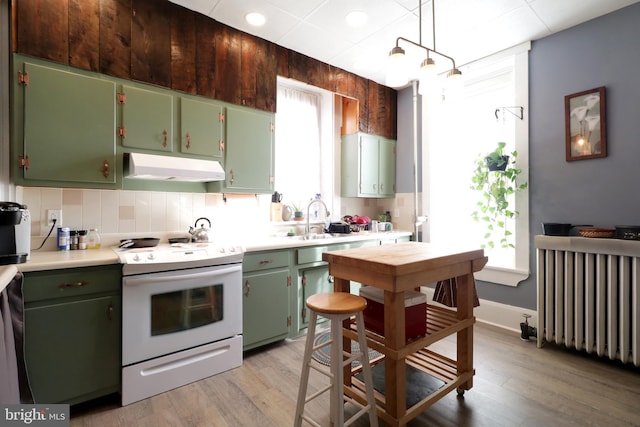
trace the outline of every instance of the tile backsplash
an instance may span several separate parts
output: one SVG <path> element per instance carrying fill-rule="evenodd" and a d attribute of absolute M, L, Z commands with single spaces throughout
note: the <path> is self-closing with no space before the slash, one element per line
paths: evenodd
<path fill-rule="evenodd" d="M 263 234 L 268 235 L 276 224 L 270 222 L 271 195 L 248 195 L 209 193 L 184 193 L 114 190 L 26 187 L 17 187 L 16 198 L 29 208 L 32 222 L 31 227 L 32 237 L 46 236 L 50 228 L 47 224 L 47 210 L 62 210 L 62 225 L 75 229 L 97 228 L 101 234 L 125 234 L 133 237 L 146 234 L 185 234 L 198 218 L 205 217 L 211 221 L 212 233 L 222 239 L 247 235 Z M 337 220 L 347 214 L 368 215 L 377 220 L 378 214 L 387 210 L 391 211 L 395 229 L 412 231 L 413 194 L 396 194 L 396 199 L 377 199 L 337 198 L 334 202 L 334 208 L 339 215 L 332 214 L 332 220 Z"/>

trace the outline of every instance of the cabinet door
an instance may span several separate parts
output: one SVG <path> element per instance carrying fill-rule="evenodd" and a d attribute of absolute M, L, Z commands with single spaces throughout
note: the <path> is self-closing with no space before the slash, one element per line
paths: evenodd
<path fill-rule="evenodd" d="M 226 123 L 225 166 L 226 176 L 224 186 L 227 191 L 250 193 L 273 193 L 274 146 L 273 131 L 273 114 L 246 108 L 227 106 Z"/>
<path fill-rule="evenodd" d="M 184 97 L 180 97 L 180 149 L 182 153 L 194 154 L 212 157 L 216 160 L 221 161 L 223 152 L 224 110 L 223 104 L 215 102 L 206 102 Z"/>
<path fill-rule="evenodd" d="M 121 308 L 119 296 L 105 296 L 97 298 L 35 307 L 26 307 L 25 312 L 25 354 L 28 376 L 36 403 L 65 403 L 72 404 L 117 391 L 120 383 L 120 330 Z"/>
<path fill-rule="evenodd" d="M 301 320 L 301 327 L 305 327 L 308 325 L 309 317 L 308 310 L 304 304 L 308 297 L 314 294 L 324 292 L 333 292 L 333 280 L 330 278 L 327 265 L 310 268 L 306 268 L 300 271 L 302 282 L 302 299 L 301 301 L 305 309 L 302 311 Z"/>
<path fill-rule="evenodd" d="M 167 93 L 149 90 L 123 84 L 121 93 L 125 96 L 120 101 L 122 113 L 122 121 L 121 125 L 124 133 L 121 137 L 123 147 L 128 147 L 166 152 L 173 152 L 173 97 Z"/>
<path fill-rule="evenodd" d="M 245 350 L 284 338 L 288 333 L 289 301 L 289 288 L 288 284 L 289 268 L 250 274 L 245 274 L 243 278 L 243 344 Z"/>
<path fill-rule="evenodd" d="M 379 181 L 378 192 L 381 197 L 393 197 L 395 193 L 396 155 L 396 141 L 381 137 L 379 140 Z"/>
<path fill-rule="evenodd" d="M 15 97 L 23 100 L 24 115 L 22 125 L 23 141 L 16 141 L 18 145 L 24 143 L 22 150 L 17 150 L 30 160 L 28 167 L 22 169 L 22 177 L 26 180 L 38 180 L 62 182 L 83 183 L 116 184 L 116 144 L 115 83 L 50 67 L 24 62 L 24 71 L 28 76 L 28 83 L 17 90 L 22 92 Z"/>
<path fill-rule="evenodd" d="M 379 183 L 379 144 L 377 136 L 361 134 L 360 139 L 360 157 L 359 161 L 360 167 L 360 194 L 365 197 L 375 197 L 378 195 Z"/>

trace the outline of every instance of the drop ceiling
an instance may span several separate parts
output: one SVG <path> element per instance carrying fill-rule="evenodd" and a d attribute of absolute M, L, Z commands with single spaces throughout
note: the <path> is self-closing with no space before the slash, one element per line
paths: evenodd
<path fill-rule="evenodd" d="M 639 0 L 435 0 L 435 21 L 431 1 L 422 1 L 421 13 L 423 21 L 419 21 L 420 9 L 418 0 L 170 0 L 175 3 L 210 17 L 227 25 L 385 85 L 385 61 L 391 48 L 395 45 L 398 36 L 430 48 L 434 47 L 434 26 L 436 50 L 454 58 L 459 66 L 529 40 L 536 40 L 635 3 Z M 362 26 L 355 28 L 346 25 L 345 16 L 354 10 L 365 11 L 368 21 Z M 251 27 L 243 18 L 249 12 L 259 12 L 266 16 L 266 23 L 260 27 Z M 413 48 L 401 41 L 400 46 L 408 49 L 406 54 L 424 56 L 424 50 Z M 450 68 L 451 62 L 435 56 L 436 62 Z"/>

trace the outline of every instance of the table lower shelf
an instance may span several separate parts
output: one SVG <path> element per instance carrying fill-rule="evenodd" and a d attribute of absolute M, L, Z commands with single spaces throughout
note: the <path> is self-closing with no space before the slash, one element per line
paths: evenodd
<path fill-rule="evenodd" d="M 375 395 L 379 416 L 391 425 L 404 425 L 447 394 L 457 389 L 460 394 L 467 388 L 476 370 L 460 371 L 457 361 L 429 349 L 428 346 L 444 338 L 467 328 L 472 328 L 475 319 L 458 319 L 456 310 L 428 305 L 426 312 L 427 334 L 409 342 L 401 349 L 391 349 L 384 346 L 384 337 L 366 330 L 368 346 L 384 355 L 371 361 L 374 380 Z M 406 412 L 397 420 L 386 412 L 384 362 L 387 358 L 404 361 L 406 365 Z M 364 385 L 361 380 L 361 366 L 352 370 L 351 384 L 344 387 L 344 393 L 361 402 L 365 401 Z M 357 332 L 354 321 L 344 332 L 345 336 L 357 341 Z"/>

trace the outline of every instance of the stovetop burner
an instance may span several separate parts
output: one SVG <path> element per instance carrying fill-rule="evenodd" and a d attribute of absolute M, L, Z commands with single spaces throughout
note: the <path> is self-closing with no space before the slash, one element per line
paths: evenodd
<path fill-rule="evenodd" d="M 153 247 L 129 249 L 116 247 L 112 248 L 123 265 L 123 275 L 129 275 L 192 268 L 203 267 L 242 262 L 245 250 L 242 246 L 211 243 L 177 243 L 175 244 L 163 244 Z"/>

